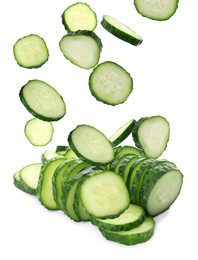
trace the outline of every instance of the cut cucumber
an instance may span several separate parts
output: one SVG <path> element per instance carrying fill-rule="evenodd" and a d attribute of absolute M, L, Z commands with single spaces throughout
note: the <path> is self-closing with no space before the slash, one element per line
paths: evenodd
<path fill-rule="evenodd" d="M 133 81 L 131 75 L 123 68 L 119 65 L 114 62 L 108 61 L 105 62 L 100 64 L 95 67 L 90 75 L 89 80 L 89 86 L 91 93 L 97 100 L 109 105 L 118 105 L 123 103 L 127 100 L 133 89 Z"/>
<path fill-rule="evenodd" d="M 136 227 L 142 223 L 145 217 L 144 211 L 143 208 L 137 205 L 130 204 L 129 208 L 122 213 L 119 217 L 111 219 L 100 219 L 92 217 L 91 220 L 92 224 L 96 225 L 99 228 L 105 230 L 120 231 L 129 230 Z"/>
<path fill-rule="evenodd" d="M 40 80 L 30 80 L 21 89 L 19 95 L 21 101 L 26 108 L 31 114 L 40 119 L 46 121 L 56 121 L 60 119 L 64 116 L 66 112 L 66 108 L 65 103 L 61 95 L 51 86 L 45 82 Z"/>
<path fill-rule="evenodd" d="M 33 189 L 28 189 L 30 188 L 26 186 L 28 185 L 25 185 L 20 176 L 20 171 L 16 172 L 13 176 L 14 183 L 15 187 L 16 187 L 20 190 L 29 194 L 34 195 L 35 195 L 33 191 L 31 190 Z"/>
<path fill-rule="evenodd" d="M 109 32 L 113 35 L 120 39 L 133 45 L 136 46 L 140 45 L 142 42 L 143 41 L 142 38 L 133 31 L 127 26 L 120 22 L 114 18 L 110 16 L 106 15 L 104 15 L 102 20 L 101 25 Z"/>
<path fill-rule="evenodd" d="M 109 171 L 104 171 L 94 175 L 88 178 L 82 183 L 81 188 L 80 197 L 83 205 L 88 213 L 93 216 L 97 218 L 103 218 L 101 219 L 117 217 L 121 214 L 128 208 L 130 199 L 129 198 L 129 194 L 125 184 L 122 178 L 118 175 L 113 172 Z"/>
<path fill-rule="evenodd" d="M 61 155 L 65 155 L 63 154 L 62 153 L 63 151 L 65 153 L 67 151 L 68 147 L 69 146 L 63 145 L 57 145 L 56 147 L 56 151 L 57 153 L 61 153 L 61 154 Z"/>
<path fill-rule="evenodd" d="M 167 20 L 171 17 L 173 16 L 173 15 L 176 11 L 178 7 L 179 0 L 134 0 L 134 4 L 138 13 L 147 18 L 154 20 L 162 21 Z"/>
<path fill-rule="evenodd" d="M 59 209 L 54 199 L 53 194 L 52 180 L 54 172 L 58 166 L 66 160 L 66 158 L 61 157 L 57 157 L 45 162 L 42 167 L 38 184 L 37 193 L 38 198 L 43 206 L 50 210 L 55 210 Z"/>
<path fill-rule="evenodd" d="M 78 157 L 70 147 L 69 146 L 64 155 L 66 158 L 71 158 L 78 159 Z"/>
<path fill-rule="evenodd" d="M 69 134 L 68 141 L 71 148 L 75 153 L 78 157 L 87 162 L 96 165 L 106 165 L 113 161 L 114 157 L 114 153 L 113 148 L 110 142 L 106 136 L 101 132 L 97 129 L 89 125 L 79 125 Z"/>
<path fill-rule="evenodd" d="M 26 68 L 37 68 L 42 66 L 48 60 L 49 56 L 49 52 L 46 44 L 43 38 L 35 34 L 30 34 L 19 39 L 14 45 L 13 50 L 14 52 L 14 56 L 19 66 Z"/>
<path fill-rule="evenodd" d="M 126 146 L 119 147 L 115 153 L 115 157 L 118 157 L 125 154 L 129 154 L 139 156 L 143 156 L 143 152 L 142 154 L 141 151 L 137 148 L 133 146 L 124 145 Z"/>
<path fill-rule="evenodd" d="M 119 166 L 118 173 L 121 177 L 122 176 L 123 179 L 125 183 L 126 183 L 130 169 L 132 165 L 136 163 L 136 161 L 138 161 L 140 157 L 134 155 L 130 155 L 126 157 Z"/>
<path fill-rule="evenodd" d="M 37 118 L 33 118 L 26 123 L 24 130 L 26 136 L 30 143 L 35 146 L 44 146 L 46 145 L 51 141 L 53 136 L 54 130 L 53 126 L 51 122 L 44 121 Z"/>
<path fill-rule="evenodd" d="M 42 155 L 41 154 L 41 159 L 42 163 L 43 163 L 56 157 L 60 157 L 62 156 L 58 153 L 53 151 L 47 150 L 46 149 Z"/>
<path fill-rule="evenodd" d="M 133 119 L 132 119 L 126 123 L 121 127 L 112 135 L 111 136 L 109 139 L 111 142 L 113 147 L 117 146 L 118 145 L 123 141 L 130 135 L 135 124 L 135 120 Z"/>
<path fill-rule="evenodd" d="M 92 31 L 96 28 L 97 24 L 97 18 L 95 13 L 90 7 L 88 4 L 80 2 L 78 2 L 74 4 L 65 9 L 62 15 L 62 22 L 64 26 L 67 31 L 71 31 L 73 32 L 79 30 L 87 30 Z"/>
<path fill-rule="evenodd" d="M 144 117 L 137 121 L 132 131 L 133 139 L 137 147 L 147 156 L 155 159 L 159 157 L 165 150 L 167 146 L 167 144 L 169 140 L 170 131 L 170 127 L 168 122 L 164 117 L 160 116 L 153 116 L 149 117 Z"/>
<path fill-rule="evenodd" d="M 89 69 L 95 67 L 98 63 L 100 58 L 100 54 L 102 50 L 102 43 L 100 39 L 94 32 L 88 31 L 78 31 L 73 33 L 69 33 L 62 38 L 59 43 L 59 46 L 61 51 L 66 59 L 67 59 L 74 64 L 81 68 L 85 69 Z"/>
<path fill-rule="evenodd" d="M 142 224 L 141 224 L 135 228 L 125 231 L 113 231 L 101 229 L 100 230 L 102 234 L 106 239 L 123 244 L 128 245 L 134 245 L 136 244 L 145 242 L 149 240 L 152 236 L 154 232 L 154 228 L 155 224 L 154 220 L 150 217 L 146 217 Z"/>

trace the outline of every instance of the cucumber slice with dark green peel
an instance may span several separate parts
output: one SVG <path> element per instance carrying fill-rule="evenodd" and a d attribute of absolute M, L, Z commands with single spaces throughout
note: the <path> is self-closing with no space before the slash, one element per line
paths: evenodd
<path fill-rule="evenodd" d="M 22 183 L 25 188 L 26 192 L 33 195 L 36 195 L 36 192 L 38 184 L 40 173 L 42 165 L 42 163 L 34 163 L 29 165 L 28 165 L 24 167 L 20 170 L 20 178 Z"/>
<path fill-rule="evenodd" d="M 62 22 L 66 30 L 74 32 L 78 30 L 87 30 L 92 31 L 96 28 L 97 24 L 97 18 L 95 13 L 88 4 L 80 2 L 78 2 L 74 4 L 65 9 L 62 15 Z"/>
<path fill-rule="evenodd" d="M 81 220 L 77 214 L 76 213 L 74 208 L 75 198 L 75 194 L 77 187 L 78 184 L 81 178 L 85 175 L 87 175 L 91 173 L 94 174 L 102 171 L 102 170 L 93 166 L 90 167 L 90 166 L 85 165 L 85 163 L 81 163 L 76 167 L 77 164 L 74 166 L 71 165 L 73 173 L 72 174 L 73 177 L 68 178 L 66 182 L 65 180 L 62 185 L 63 185 L 62 188 L 63 193 L 62 198 L 62 205 L 64 213 L 70 217 L 73 220 L 77 222 Z M 74 169 L 75 166 L 75 171 Z M 84 171 L 83 169 L 84 167 Z"/>
<path fill-rule="evenodd" d="M 44 63 L 46 63 L 49 57 L 49 52 L 46 44 L 43 38 L 35 34 L 30 34 L 19 39 L 14 45 L 13 50 L 14 52 L 14 56 L 19 66 L 30 69 L 33 68 L 37 68 L 41 67 Z"/>
<path fill-rule="evenodd" d="M 45 162 L 41 168 L 41 170 L 38 184 L 37 193 L 38 198 L 43 206 L 50 210 L 57 210 L 59 209 L 57 204 L 54 199 L 53 194 L 52 180 L 54 172 L 58 166 L 66 160 L 66 158 L 62 157 L 57 157 Z"/>
<path fill-rule="evenodd" d="M 62 152 L 66 152 L 68 148 L 68 146 L 64 145 L 60 145 L 56 146 L 56 152 L 59 152 L 57 153 Z"/>
<path fill-rule="evenodd" d="M 78 157 L 87 162 L 96 165 L 106 165 L 113 161 L 114 157 L 114 153 L 112 145 L 106 136 L 101 132 L 97 129 L 89 125 L 79 125 L 69 134 L 68 141 L 71 148 L 75 153 Z"/>
<path fill-rule="evenodd" d="M 133 164 L 140 159 L 140 157 L 135 155 L 129 155 L 119 164 L 118 173 L 123 179 L 125 182 L 125 184 L 129 173 L 129 171 L 130 169 Z"/>
<path fill-rule="evenodd" d="M 78 32 L 69 33 L 62 38 L 59 43 L 59 46 L 61 51 L 66 59 L 67 59 L 72 63 L 81 68 L 85 69 L 89 69 L 95 67 L 98 63 L 100 58 L 100 54 L 102 50 L 102 43 L 100 39 L 94 32 L 88 31 L 76 31 Z"/>
<path fill-rule="evenodd" d="M 178 7 L 179 0 L 168 0 L 164 1 L 156 0 L 134 0 L 134 4 L 138 13 L 142 15 L 144 17 L 154 20 L 162 21 L 167 20 L 172 17 L 175 13 Z"/>
<path fill-rule="evenodd" d="M 70 147 L 69 146 L 64 155 L 66 158 L 71 158 L 78 159 L 78 157 Z"/>
<path fill-rule="evenodd" d="M 26 123 L 24 130 L 26 136 L 30 143 L 35 146 L 44 146 L 51 142 L 53 135 L 54 131 L 53 124 L 50 122 L 44 121 L 37 118 L 33 118 Z"/>
<path fill-rule="evenodd" d="M 125 154 L 129 154 L 139 156 L 144 156 L 143 152 L 142 154 L 141 151 L 139 149 L 133 146 L 126 146 L 128 145 L 120 147 L 119 147 L 115 153 L 115 156 L 116 158 L 120 156 Z"/>
<path fill-rule="evenodd" d="M 66 170 L 70 164 L 72 164 L 74 161 L 74 159 L 67 159 L 67 160 L 60 164 L 55 170 L 53 174 L 52 181 L 53 196 L 54 200 L 60 209 L 62 209 L 62 199 L 61 201 L 62 195 L 62 183 L 63 177 L 65 174 Z"/>
<path fill-rule="evenodd" d="M 105 62 L 100 64 L 95 67 L 90 75 L 89 80 L 89 86 L 91 93 L 97 100 L 109 105 L 118 105 L 123 103 L 127 100 L 133 89 L 133 80 L 130 74 L 122 67 L 114 62 L 108 61 Z"/>
<path fill-rule="evenodd" d="M 111 136 L 109 139 L 112 143 L 113 147 L 117 146 L 118 145 L 123 141 L 131 134 L 134 124 L 135 126 L 135 121 L 136 120 L 132 119 L 126 123 L 121 127 L 112 135 Z"/>
<path fill-rule="evenodd" d="M 183 177 L 182 173 L 178 170 L 174 164 L 169 163 L 165 162 L 162 162 L 154 167 L 149 167 L 146 172 L 140 188 L 140 205 L 145 208 L 149 215 L 156 216 L 160 214 L 166 210 L 171 206 L 178 196 L 180 192 L 182 185 L 183 181 Z"/>
<path fill-rule="evenodd" d="M 111 171 L 104 171 L 88 178 L 82 183 L 81 188 L 80 197 L 83 205 L 87 212 L 91 215 L 97 218 L 101 218 L 103 219 L 116 217 L 123 213 L 127 209 L 129 205 L 129 194 L 125 184 L 122 178 L 118 175 Z"/>
<path fill-rule="evenodd" d="M 120 22 L 114 18 L 110 16 L 106 15 L 104 15 L 102 20 L 101 25 L 109 32 L 113 35 L 120 39 L 133 45 L 136 46 L 140 45 L 142 42 L 143 41 L 142 38 L 133 31 L 127 26 Z"/>
<path fill-rule="evenodd" d="M 136 155 L 124 154 L 122 156 L 121 154 L 118 158 L 117 156 L 114 161 L 110 164 L 109 169 L 110 171 L 114 171 L 115 173 L 120 175 L 121 176 L 123 175 L 121 174 L 120 174 L 119 169 L 120 165 L 126 160 L 130 160 L 134 158 L 136 159 L 137 157 Z"/>
<path fill-rule="evenodd" d="M 164 117 L 160 116 L 153 116 L 151 117 L 144 117 L 137 121 L 132 131 L 132 133 L 133 139 L 136 145 L 147 157 L 156 159 L 157 158 L 164 152 L 167 146 L 167 144 L 169 140 L 170 130 L 170 126 L 168 122 Z"/>
<path fill-rule="evenodd" d="M 43 163 L 54 158 L 59 157 L 64 157 L 62 156 L 58 153 L 53 151 L 47 150 L 46 149 L 42 155 L 41 154 L 41 159 L 42 163 Z"/>
<path fill-rule="evenodd" d="M 20 171 L 16 172 L 13 176 L 14 183 L 15 187 L 16 187 L 20 190 L 29 194 L 34 195 L 35 195 L 34 192 L 27 187 L 27 185 L 25 185 L 20 176 Z"/>
<path fill-rule="evenodd" d="M 66 108 L 65 103 L 61 95 L 51 86 L 45 82 L 40 80 L 30 80 L 21 89 L 19 95 L 21 101 L 26 108 L 31 114 L 40 119 L 46 121 L 56 121 L 62 118 L 66 113 Z"/>
<path fill-rule="evenodd" d="M 121 244 L 130 245 L 134 245 L 140 243 L 146 242 L 147 241 L 153 236 L 155 223 L 153 219 L 150 217 L 146 217 L 142 224 L 136 227 L 126 231 L 113 231 L 101 229 L 100 230 L 103 236 L 108 240 L 110 240 Z"/>
<path fill-rule="evenodd" d="M 137 205 L 130 204 L 130 205 L 119 217 L 111 219 L 106 219 L 104 220 L 92 217 L 91 220 L 92 224 L 96 225 L 99 229 L 116 231 L 120 231 L 129 230 L 138 226 L 142 223 L 145 218 L 145 214 L 143 208 Z"/>

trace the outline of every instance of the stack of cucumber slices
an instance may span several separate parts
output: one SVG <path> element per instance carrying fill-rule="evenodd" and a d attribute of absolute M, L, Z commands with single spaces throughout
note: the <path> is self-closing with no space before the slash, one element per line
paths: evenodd
<path fill-rule="evenodd" d="M 30 194 L 36 195 L 43 206 L 50 210 L 62 210 L 68 217 L 77 222 L 82 221 L 89 221 L 98 228 L 101 233 L 106 239 L 126 245 L 133 245 L 147 241 L 153 236 L 155 224 L 154 217 L 165 211 L 171 206 L 178 196 L 182 187 L 183 175 L 173 162 L 163 159 L 158 158 L 166 148 L 169 140 L 170 130 L 170 126 L 167 120 L 161 116 L 154 116 L 150 117 L 145 117 L 138 120 L 130 120 L 116 131 L 109 139 L 99 130 L 92 126 L 84 124 L 78 126 L 69 133 L 68 138 L 68 145 L 58 145 L 55 151 L 50 151 L 46 150 L 41 157 L 41 162 L 25 166 L 14 175 L 14 183 L 17 188 Z M 120 144 L 130 135 L 136 146 Z"/>

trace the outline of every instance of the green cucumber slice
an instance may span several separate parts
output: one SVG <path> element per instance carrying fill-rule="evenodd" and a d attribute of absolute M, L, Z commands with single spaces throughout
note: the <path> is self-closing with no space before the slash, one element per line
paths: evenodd
<path fill-rule="evenodd" d="M 88 178 L 82 183 L 81 188 L 80 197 L 83 205 L 88 213 L 93 216 L 97 218 L 103 218 L 101 219 L 117 217 L 121 214 L 128 208 L 130 199 L 129 198 L 129 194 L 125 184 L 122 178 L 118 175 L 111 171 L 104 171 Z"/>
<path fill-rule="evenodd" d="M 136 227 L 142 223 L 145 217 L 145 214 L 143 208 L 137 205 L 130 204 L 129 206 L 119 217 L 111 219 L 100 219 L 92 217 L 91 220 L 92 224 L 96 225 L 99 229 L 116 231 L 131 230 L 129 229 L 134 228 Z"/>
<path fill-rule="evenodd" d="M 49 57 L 49 52 L 46 44 L 43 38 L 42 38 L 38 35 L 34 34 L 30 34 L 21 38 L 14 44 L 13 49 L 15 60 L 17 61 L 18 65 L 24 68 L 30 68 L 28 69 L 34 68 L 38 68 L 42 66 L 42 65 L 46 63 Z"/>
<path fill-rule="evenodd" d="M 100 230 L 103 236 L 108 240 L 127 245 L 134 245 L 140 243 L 146 242 L 147 241 L 153 236 L 155 223 L 153 219 L 150 217 L 146 217 L 142 224 L 136 227 L 126 231 L 113 231 L 101 229 Z"/>
<path fill-rule="evenodd" d="M 111 135 L 109 139 L 111 142 L 113 147 L 117 146 L 118 145 L 123 141 L 130 135 L 135 124 L 135 120 L 133 119 L 132 119 L 126 123 L 121 127 L 112 135 Z"/>
<path fill-rule="evenodd" d="M 54 131 L 53 124 L 50 122 L 44 121 L 37 118 L 33 118 L 26 123 L 24 130 L 26 136 L 30 143 L 35 146 L 44 146 L 51 142 L 53 135 Z"/>
<path fill-rule="evenodd" d="M 60 119 L 64 116 L 66 112 L 66 108 L 65 103 L 61 95 L 51 86 L 45 82 L 40 80 L 29 80 L 21 89 L 19 93 L 19 96 L 21 101 L 28 111 L 34 116 L 42 120 L 47 121 L 56 121 Z"/>
<path fill-rule="evenodd" d="M 133 146 L 132 146 L 124 145 L 126 146 L 119 147 L 115 153 L 115 156 L 116 158 L 120 156 L 125 154 L 129 154 L 139 156 L 143 156 L 143 155 L 139 149 Z"/>
<path fill-rule="evenodd" d="M 69 146 L 65 152 L 64 156 L 67 158 L 71 158 L 78 159 L 78 157 L 70 147 Z"/>
<path fill-rule="evenodd" d="M 134 3 L 135 7 L 139 14 L 140 14 L 144 17 L 154 20 L 162 21 L 167 20 L 174 15 L 178 7 L 179 0 L 168 0 L 164 1 L 154 0 L 134 0 Z"/>
<path fill-rule="evenodd" d="M 97 129 L 92 126 L 83 124 L 85 125 L 78 125 L 74 130 L 70 132 L 68 139 L 69 144 L 71 148 L 75 153 L 78 157 L 87 162 L 96 165 L 106 165 L 113 161 L 114 157 L 114 153 L 113 148 L 110 142 L 106 136 L 101 132 Z"/>
<path fill-rule="evenodd" d="M 63 36 L 59 43 L 59 46 L 61 51 L 66 59 L 67 59 L 72 63 L 77 66 L 84 69 L 89 69 L 95 67 L 98 63 L 100 58 L 100 54 L 102 50 L 102 43 L 100 39 L 94 32 L 88 31 L 79 31 L 75 32 L 66 34 L 68 35 Z"/>
<path fill-rule="evenodd" d="M 99 101 L 103 102 L 104 104 L 113 105 L 113 106 L 118 105 L 123 103 L 127 100 L 133 89 L 133 80 L 130 74 L 122 67 L 116 63 L 111 61 L 107 61 L 100 64 L 95 67 L 90 75 L 89 80 L 89 87 L 92 95 Z"/>
<path fill-rule="evenodd" d="M 58 153 L 53 151 L 47 150 L 46 149 L 42 155 L 41 154 L 41 159 L 42 163 L 43 163 L 56 157 L 64 157 L 62 156 Z"/>
<path fill-rule="evenodd" d="M 108 15 L 104 15 L 102 20 L 101 25 L 109 32 L 113 35 L 120 39 L 133 45 L 136 46 L 140 45 L 142 42 L 143 41 L 142 38 L 133 31 L 127 26 L 120 22 L 114 18 Z"/>
<path fill-rule="evenodd" d="M 168 122 L 164 117 L 160 116 L 152 116 L 150 117 L 144 117 L 137 121 L 132 131 L 132 133 L 133 139 L 136 145 L 147 157 L 156 159 L 157 158 L 164 152 L 167 146 L 167 144 L 169 140 L 170 130 L 170 126 Z"/>
<path fill-rule="evenodd" d="M 92 31 L 96 28 L 97 24 L 97 18 L 95 13 L 88 4 L 80 2 L 78 2 L 70 6 L 65 9 L 62 15 L 62 22 L 66 30 L 74 32 L 78 30 L 87 30 Z"/>

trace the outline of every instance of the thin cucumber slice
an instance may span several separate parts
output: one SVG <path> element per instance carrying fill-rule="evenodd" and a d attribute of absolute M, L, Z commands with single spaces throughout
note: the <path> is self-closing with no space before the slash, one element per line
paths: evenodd
<path fill-rule="evenodd" d="M 66 150 L 67 152 L 68 146 L 64 145 L 57 145 L 56 147 L 56 151 L 57 153 L 62 152 L 60 153 L 64 152 L 65 154 Z"/>
<path fill-rule="evenodd" d="M 78 157 L 70 147 L 69 146 L 64 155 L 66 158 L 73 158 L 78 159 Z"/>
<path fill-rule="evenodd" d="M 136 164 L 137 159 L 138 161 L 140 157 L 139 157 L 135 155 L 127 155 L 129 156 L 125 157 L 125 159 L 119 164 L 118 173 L 123 179 L 125 182 L 126 184 L 127 177 L 129 173 L 130 168 L 135 162 Z"/>
<path fill-rule="evenodd" d="M 92 217 L 91 220 L 92 224 L 97 225 L 99 229 L 116 231 L 120 231 L 129 230 L 138 226 L 142 223 L 145 218 L 145 214 L 143 208 L 137 205 L 130 204 L 130 205 L 119 217 L 111 219 L 105 219 L 105 220 Z"/>
<path fill-rule="evenodd" d="M 62 15 L 62 22 L 66 30 L 69 31 L 74 32 L 78 30 L 87 30 L 92 31 L 96 28 L 97 24 L 97 18 L 95 13 L 88 4 L 80 2 L 78 2 L 74 4 L 65 9 Z"/>
<path fill-rule="evenodd" d="M 113 231 L 101 229 L 100 230 L 103 236 L 108 240 L 127 245 L 134 245 L 140 243 L 146 242 L 147 241 L 153 236 L 155 223 L 153 219 L 150 217 L 146 217 L 142 224 L 136 227 L 126 231 Z"/>
<path fill-rule="evenodd" d="M 46 162 L 47 161 L 57 157 L 61 157 L 62 156 L 58 153 L 53 151 L 47 150 L 46 149 L 42 155 L 41 154 L 41 159 L 42 163 Z"/>
<path fill-rule="evenodd" d="M 26 136 L 30 143 L 35 146 L 44 146 L 51 142 L 53 135 L 54 131 L 53 124 L 50 122 L 44 121 L 37 118 L 33 118 L 26 123 L 24 130 Z"/>
<path fill-rule="evenodd" d="M 100 54 L 102 50 L 102 43 L 100 39 L 94 32 L 88 31 L 79 31 L 72 33 L 68 33 L 67 35 L 63 36 L 59 43 L 59 46 L 61 51 L 66 59 L 67 59 L 72 63 L 81 68 L 85 69 L 89 69 L 95 67 L 98 63 L 100 58 Z"/>
<path fill-rule="evenodd" d="M 116 158 L 113 162 L 109 167 L 109 170 L 113 171 L 117 174 L 118 174 L 123 177 L 122 173 L 119 172 L 120 165 L 122 165 L 122 163 L 126 160 L 132 160 L 134 158 L 135 161 L 137 157 L 138 160 L 137 156 L 128 154 L 122 154 L 124 155 L 119 155 L 121 156 L 117 157 Z"/>
<path fill-rule="evenodd" d="M 13 48 L 14 56 L 19 66 L 26 68 L 37 68 L 41 67 L 44 63 L 46 63 L 49 57 L 49 52 L 46 44 L 43 38 L 35 34 L 31 34 L 21 38 L 14 44 Z"/>
<path fill-rule="evenodd" d="M 38 184 L 40 174 L 42 165 L 42 163 L 35 163 L 28 165 L 24 167 L 20 170 L 20 178 L 22 182 L 26 188 L 26 192 L 27 192 L 33 195 L 36 195 L 36 191 Z"/>
<path fill-rule="evenodd" d="M 57 204 L 54 199 L 53 194 L 52 180 L 54 172 L 58 166 L 66 160 L 66 158 L 62 157 L 57 157 L 45 162 L 42 167 L 38 184 L 37 193 L 38 198 L 43 206 L 50 210 L 57 210 L 59 209 Z"/>
<path fill-rule="evenodd" d="M 83 205 L 88 213 L 93 216 L 97 218 L 103 218 L 101 219 L 117 217 L 121 214 L 128 208 L 130 199 L 129 198 L 129 194 L 125 184 L 122 178 L 118 175 L 113 172 L 109 171 L 104 171 L 86 179 L 81 186 L 80 197 Z"/>
<path fill-rule="evenodd" d="M 109 105 L 118 105 L 123 103 L 127 100 L 133 89 L 133 80 L 130 74 L 122 67 L 114 62 L 108 61 L 105 62 L 100 64 L 95 67 L 90 75 L 89 80 L 89 86 L 91 93 L 97 100 Z"/>
<path fill-rule="evenodd" d="M 135 7 L 139 14 L 140 14 L 144 17 L 154 20 L 162 21 L 167 20 L 173 16 L 176 11 L 178 7 L 179 0 L 134 0 L 134 3 Z"/>
<path fill-rule="evenodd" d="M 60 119 L 64 116 L 66 112 L 66 108 L 65 103 L 61 95 L 51 86 L 45 82 L 40 80 L 29 80 L 21 89 L 19 95 L 21 101 L 26 108 L 31 114 L 40 119 L 46 121 L 56 121 Z"/>
<path fill-rule="evenodd" d="M 133 146 L 126 146 L 128 145 L 120 147 L 119 148 L 115 153 L 115 156 L 116 158 L 120 156 L 125 154 L 129 154 L 139 156 L 143 156 L 143 152 L 142 154 L 141 151 L 137 148 Z"/>
<path fill-rule="evenodd" d="M 114 18 L 108 15 L 104 15 L 102 20 L 101 25 L 109 32 L 113 35 L 120 39 L 133 45 L 136 46 L 140 45 L 142 42 L 143 41 L 141 37 L 138 35 L 132 30 L 127 26 L 120 22 Z"/>
<path fill-rule="evenodd" d="M 148 157 L 156 159 L 157 158 L 164 152 L 167 146 L 167 144 L 169 140 L 170 130 L 170 126 L 168 122 L 164 117 L 160 116 L 152 116 L 150 117 L 144 117 L 137 121 L 132 131 L 132 133 L 133 139 L 137 147 Z"/>
<path fill-rule="evenodd" d="M 33 195 L 32 189 L 30 192 L 27 186 L 25 185 L 21 179 L 20 175 L 20 171 L 19 171 L 17 172 L 13 175 L 13 179 L 15 187 L 16 187 L 20 190 L 22 191 L 30 194 Z"/>
<path fill-rule="evenodd" d="M 114 157 L 114 153 L 113 148 L 110 142 L 106 136 L 101 132 L 97 129 L 89 125 L 78 125 L 74 130 L 70 132 L 68 139 L 69 144 L 71 148 L 75 153 L 78 157 L 87 162 L 96 165 L 106 165 L 113 161 Z"/>
<path fill-rule="evenodd" d="M 111 135 L 109 139 L 112 143 L 113 148 L 114 147 L 118 145 L 123 141 L 130 135 L 135 124 L 135 120 L 133 119 L 132 119 L 126 123 L 121 127 L 112 135 Z"/>

